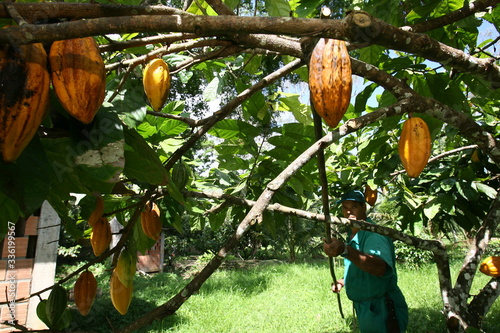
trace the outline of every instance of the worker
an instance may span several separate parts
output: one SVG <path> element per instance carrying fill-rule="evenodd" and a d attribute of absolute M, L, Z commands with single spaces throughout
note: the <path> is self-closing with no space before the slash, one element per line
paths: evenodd
<path fill-rule="evenodd" d="M 353 303 L 361 333 L 367 333 L 371 332 L 378 333 L 395 333 L 405 332 L 408 324 L 408 308 L 404 296 L 397 284 L 397 276 L 394 247 L 391 239 L 379 234 L 352 227 L 346 243 L 334 237 L 329 241 L 323 243 L 324 251 L 328 256 L 335 257 L 340 256 L 344 257 L 345 270 L 343 278 L 336 281 L 332 284 L 332 292 L 339 293 L 344 286 L 347 296 Z M 367 217 L 365 199 L 363 193 L 357 190 L 349 190 L 336 203 L 341 203 L 342 213 L 345 218 L 373 223 L 371 219 Z"/>

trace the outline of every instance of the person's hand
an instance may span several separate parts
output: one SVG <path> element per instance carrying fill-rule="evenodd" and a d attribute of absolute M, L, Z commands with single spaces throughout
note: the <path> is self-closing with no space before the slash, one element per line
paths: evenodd
<path fill-rule="evenodd" d="M 326 254 L 331 257 L 335 257 L 343 253 L 345 245 L 343 242 L 335 238 L 331 238 L 333 239 L 329 243 L 328 241 L 324 239 L 323 247 L 325 254 Z"/>
<path fill-rule="evenodd" d="M 345 284 L 341 281 L 343 280 L 338 280 L 334 283 L 332 283 L 331 288 L 332 292 L 336 293 L 340 293 L 344 285 Z"/>

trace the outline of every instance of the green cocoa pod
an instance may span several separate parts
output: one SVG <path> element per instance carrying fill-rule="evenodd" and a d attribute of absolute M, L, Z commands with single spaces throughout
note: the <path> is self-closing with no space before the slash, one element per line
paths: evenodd
<path fill-rule="evenodd" d="M 185 162 L 179 161 L 173 166 L 172 171 L 172 178 L 171 178 L 176 187 L 181 191 L 186 187 L 190 181 L 190 179 L 191 173 L 189 168 Z"/>

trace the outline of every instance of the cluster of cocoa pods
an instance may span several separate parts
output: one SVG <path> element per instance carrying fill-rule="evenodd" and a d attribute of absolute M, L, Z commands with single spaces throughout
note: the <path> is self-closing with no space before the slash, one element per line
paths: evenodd
<path fill-rule="evenodd" d="M 341 40 L 321 38 L 315 46 L 311 54 L 309 65 L 309 84 L 312 105 L 316 113 L 332 128 L 337 126 L 347 110 L 350 102 L 352 86 L 352 75 L 350 57 L 345 42 Z M 398 148 L 399 156 L 407 174 L 414 178 L 419 176 L 427 164 L 431 150 L 431 139 L 428 127 L 423 118 L 411 117 L 404 122 Z"/>
<path fill-rule="evenodd" d="M 51 82 L 55 93 L 61 104 L 68 113 L 83 123 L 87 124 L 91 122 L 104 100 L 106 81 L 104 63 L 95 40 L 91 37 L 53 41 L 48 56 L 43 45 L 38 43 L 16 46 L 5 44 L 0 46 L 0 86 L 6 88 L 0 90 L 0 149 L 4 162 L 14 162 L 20 155 L 32 139 L 45 116 L 49 106 L 49 91 Z"/>
<path fill-rule="evenodd" d="M 110 283 L 110 294 L 112 303 L 115 308 L 120 314 L 125 315 L 131 303 L 133 291 L 133 280 L 136 270 L 136 255 L 130 249 L 126 248 L 120 252 L 115 268 L 113 268 Z M 95 207 L 89 217 L 88 222 L 92 229 L 90 240 L 91 245 L 96 256 L 98 256 L 105 252 L 109 246 L 111 239 L 111 229 L 108 220 L 104 215 L 104 200 L 102 196 L 96 196 Z M 85 316 L 89 313 L 95 298 L 97 289 L 97 282 L 92 272 L 86 270 L 80 275 L 75 284 L 74 289 L 75 303 L 80 313 Z M 150 201 L 146 203 L 144 210 L 141 214 L 141 226 L 143 231 L 146 236 L 156 241 L 160 236 L 162 228 L 160 217 L 160 210 L 156 203 Z"/>

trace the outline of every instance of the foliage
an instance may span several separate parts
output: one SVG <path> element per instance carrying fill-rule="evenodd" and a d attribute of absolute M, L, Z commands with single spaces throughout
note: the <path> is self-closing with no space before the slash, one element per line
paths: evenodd
<path fill-rule="evenodd" d="M 87 221 L 94 208 L 95 195 L 103 195 L 105 202 L 105 216 L 116 219 L 125 227 L 126 247 L 143 252 L 153 244 L 141 231 L 137 218 L 147 200 L 154 200 L 160 209 L 163 228 L 169 232 L 166 245 L 172 255 L 218 251 L 234 233 L 250 211 L 249 202 L 258 200 L 267 188 L 274 188 L 272 203 L 284 207 L 322 213 L 317 162 L 313 159 L 297 170 L 283 186 L 273 187 L 271 182 L 317 141 L 312 121 L 307 84 L 307 66 L 302 66 L 276 80 L 263 79 L 299 58 L 305 58 L 294 30 L 267 43 L 261 34 L 258 47 L 243 38 L 248 34 L 208 33 L 179 36 L 172 32 L 152 41 L 158 34 L 155 27 L 138 32 L 109 34 L 94 32 L 108 69 L 105 101 L 92 123 L 85 125 L 72 118 L 59 103 L 52 90 L 50 108 L 39 132 L 14 164 L 0 163 L 0 234 L 6 235 L 8 222 L 26 219 L 47 200 L 60 216 L 69 247 L 82 243 L 84 249 L 90 233 Z M 407 26 L 434 40 L 417 48 L 394 39 L 386 42 L 376 39 L 361 43 L 352 36 L 338 36 L 350 40 L 350 57 L 358 63 L 351 103 L 338 129 L 321 128 L 337 138 L 324 150 L 330 197 L 337 198 L 347 189 L 361 189 L 367 184 L 383 193 L 384 201 L 372 212 L 382 217 L 381 223 L 415 235 L 424 230 L 435 237 L 454 240 L 463 235 L 472 238 L 482 225 L 500 186 L 498 154 L 500 89 L 491 89 L 493 74 L 472 72 L 479 61 L 489 58 L 491 67 L 498 64 L 499 7 L 490 6 L 456 21 L 451 14 L 462 8 L 469 10 L 469 3 L 461 0 L 424 2 L 391 0 L 357 2 L 316 0 L 270 1 L 226 0 L 221 3 L 240 16 L 316 18 L 322 5 L 330 6 L 336 20 L 359 8 L 396 27 Z M 314 254 L 323 231 L 321 225 L 291 214 L 285 216 L 278 211 L 264 211 L 233 251 L 243 258 L 288 256 L 291 260 Z M 432 159 L 418 178 L 409 178 L 402 170 L 396 149 L 402 126 L 415 99 L 421 103 L 418 114 L 429 126 L 432 139 Z M 142 86 L 142 69 L 148 58 L 161 56 L 170 66 L 172 77 L 170 98 L 161 112 L 155 113 L 147 103 Z M 147 2 L 175 7 L 201 17 L 218 15 L 208 1 L 175 1 Z M 178 188 L 172 177 L 172 166 L 180 161 L 190 168 L 186 188 Z M 403 246 L 398 249 L 411 266 L 419 266 L 427 260 L 426 254 Z M 474 58 L 472 69 L 459 66 L 456 61 Z M 427 50 L 434 45 L 439 45 L 443 59 Z M 55 17 L 47 23 L 61 20 L 73 25 L 72 17 Z M 140 1 L 118 0 L 119 5 L 140 5 Z M 240 206 L 229 199 L 248 200 Z M 445 22 L 430 28 L 429 22 Z M 11 24 L 12 20 L 2 20 L 0 25 Z M 127 320 L 117 319 L 116 326 Z"/>
<path fill-rule="evenodd" d="M 396 261 L 406 268 L 411 268 L 416 269 L 422 266 L 433 262 L 433 255 L 430 251 L 419 249 L 401 242 L 396 242 L 395 247 Z"/>

